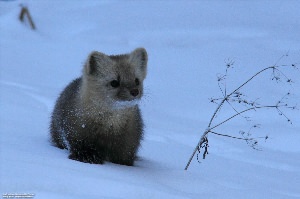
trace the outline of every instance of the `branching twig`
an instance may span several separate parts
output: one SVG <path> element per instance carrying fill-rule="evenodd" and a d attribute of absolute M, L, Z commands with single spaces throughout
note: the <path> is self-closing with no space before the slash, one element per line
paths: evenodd
<path fill-rule="evenodd" d="M 289 106 L 283 103 L 283 99 L 285 99 L 291 93 L 289 93 L 282 97 L 283 98 L 273 105 L 260 105 L 256 100 L 250 101 L 243 99 L 243 95 L 240 91 L 242 88 L 255 78 L 266 71 L 271 70 L 273 76 L 272 80 L 280 81 L 282 76 L 286 79 L 288 83 L 292 83 L 292 80 L 287 77 L 279 68 L 287 65 L 278 66 L 277 64 L 281 59 L 288 55 L 283 55 L 275 64 L 275 65 L 267 67 L 259 71 L 252 76 L 250 78 L 227 95 L 226 84 L 224 89 L 221 88 L 220 83 L 221 82 L 226 79 L 228 70 L 235 63 L 232 61 L 227 63 L 226 71 L 225 75 L 218 75 L 218 86 L 223 96 L 224 97 L 215 99 L 211 98 L 210 101 L 214 103 L 218 103 L 218 105 L 212 116 L 206 129 L 202 135 L 189 160 L 185 168 L 187 170 L 197 150 L 200 154 L 200 148 L 205 148 L 203 159 L 208 153 L 208 140 L 207 135 L 210 133 L 218 135 L 232 138 L 236 139 L 245 140 L 251 147 L 256 148 L 257 143 L 256 139 L 244 137 L 244 132 L 241 133 L 243 138 L 228 135 L 219 133 L 212 131 L 214 129 L 238 116 L 240 116 L 244 113 L 251 111 L 255 111 L 259 109 L 266 109 L 271 108 L 277 110 L 279 114 L 285 117 L 289 123 L 292 123 L 290 119 L 286 116 L 280 108 L 288 108 L 293 110 L 296 109 L 296 106 Z M 223 121 L 213 126 L 212 124 L 217 114 L 223 106 L 226 101 L 235 112 L 234 114 Z M 230 103 L 233 102 L 241 103 L 247 106 L 245 110 L 239 111 Z M 257 137 L 267 140 L 268 136 L 263 137 Z M 297 69 L 296 64 L 290 65 L 296 69 Z M 252 127 L 257 127 L 256 125 Z M 243 117 L 247 119 L 247 117 Z M 248 131 L 248 135 L 250 134 Z M 198 155 L 197 159 L 198 161 Z"/>
<path fill-rule="evenodd" d="M 266 139 L 264 140 L 268 139 L 268 136 L 253 138 L 238 137 L 232 136 L 227 134 L 223 134 L 212 131 L 210 131 L 210 133 L 215 134 L 221 136 L 227 137 L 235 139 L 245 140 L 245 141 L 249 140 L 262 139 Z"/>

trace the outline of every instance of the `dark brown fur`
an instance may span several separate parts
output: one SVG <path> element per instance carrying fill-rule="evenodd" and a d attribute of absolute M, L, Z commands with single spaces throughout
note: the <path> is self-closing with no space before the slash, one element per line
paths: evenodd
<path fill-rule="evenodd" d="M 139 108 L 137 104 L 126 106 L 121 104 L 121 107 L 115 106 L 115 102 L 130 102 L 142 97 L 143 89 L 142 84 L 146 74 L 147 55 L 145 49 L 137 49 L 130 54 L 118 56 L 107 56 L 101 53 L 95 52 L 90 55 L 83 71 L 83 76 L 75 80 L 68 85 L 61 94 L 57 101 L 51 118 L 50 131 L 52 144 L 62 149 L 68 149 L 70 152 L 69 158 L 83 162 L 101 164 L 105 161 L 110 161 L 114 163 L 126 165 L 133 165 L 143 134 L 143 123 Z M 117 79 L 119 84 L 116 88 L 111 82 Z"/>

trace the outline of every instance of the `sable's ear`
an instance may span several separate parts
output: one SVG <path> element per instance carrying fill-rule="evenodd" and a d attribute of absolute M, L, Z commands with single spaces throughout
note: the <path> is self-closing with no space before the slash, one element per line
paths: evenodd
<path fill-rule="evenodd" d="M 129 57 L 129 61 L 134 64 L 134 65 L 138 67 L 138 69 L 142 74 L 144 78 L 145 78 L 147 71 L 147 66 L 148 56 L 146 50 L 143 48 L 137 48 L 131 53 Z"/>
<path fill-rule="evenodd" d="M 84 69 L 86 74 L 91 75 L 92 75 L 98 72 L 99 70 L 99 69 L 103 68 L 112 64 L 112 60 L 106 55 L 102 53 L 95 51 L 93 51 L 88 57 L 88 59 Z"/>

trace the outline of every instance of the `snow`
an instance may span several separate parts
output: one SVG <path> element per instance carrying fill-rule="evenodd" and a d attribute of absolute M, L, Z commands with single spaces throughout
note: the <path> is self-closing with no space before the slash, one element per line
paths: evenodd
<path fill-rule="evenodd" d="M 300 197 L 300 146 L 300 123 L 299 110 L 292 111 L 284 110 L 293 123 L 289 124 L 284 117 L 278 115 L 276 110 L 268 110 L 249 114 L 254 121 L 247 122 L 241 118 L 237 118 L 219 127 L 218 132 L 239 136 L 239 130 L 247 131 L 254 124 L 259 123 L 262 127 L 252 132 L 256 137 L 268 135 L 269 139 L 258 144 L 262 151 L 254 150 L 241 141 L 209 134 L 209 155 L 199 164 L 195 156 L 187 172 L 184 168 L 202 133 L 206 128 L 216 105 L 209 102 L 209 98 L 221 96 L 217 81 L 217 74 L 224 73 L 227 62 L 234 61 L 234 68 L 229 71 L 226 87 L 229 91 L 235 88 L 257 71 L 274 64 L 300 63 L 300 18 L 299 14 L 300 2 L 295 0 L 279 1 L 256 0 L 252 1 L 87 1 L 49 1 L 17 0 L 19 1 L 0 1 L 0 177 L 0 194 L 34 194 L 34 198 L 205 198 L 250 198 L 295 199 Z M 113 164 L 108 162 L 102 165 L 88 164 L 68 159 L 68 152 L 54 147 L 49 142 L 49 123 L 55 100 L 66 85 L 81 74 L 83 64 L 89 53 L 94 50 L 109 54 L 120 54 L 130 52 L 137 47 L 145 47 L 149 53 L 148 73 L 145 81 L 144 97 L 140 104 L 146 126 L 144 138 L 135 167 L 130 167 Z M 294 94 L 290 98 L 292 104 L 300 104 L 299 81 L 300 70 L 283 69 L 284 73 L 295 81 L 292 85 L 270 81 L 271 72 L 263 74 L 244 89 L 251 100 L 259 97 L 262 102 L 275 102 L 288 91 Z M 31 30 L 28 24 L 19 22 L 20 3 L 27 5 L 37 28 L 36 32 Z M 232 110 L 227 106 L 218 115 L 216 123 L 232 114 Z"/>
<path fill-rule="evenodd" d="M 113 102 L 113 108 L 117 110 L 128 108 L 133 107 L 139 104 L 140 100 L 134 99 L 136 100 L 126 101 L 117 101 Z"/>

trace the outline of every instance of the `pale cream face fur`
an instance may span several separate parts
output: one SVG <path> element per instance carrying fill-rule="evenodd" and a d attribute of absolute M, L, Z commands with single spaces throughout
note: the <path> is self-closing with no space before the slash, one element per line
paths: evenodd
<path fill-rule="evenodd" d="M 147 70 L 147 61 L 148 59 L 146 50 L 143 48 L 138 48 L 129 54 L 110 56 L 95 51 L 90 54 L 83 70 L 82 83 L 80 94 L 81 100 L 84 104 L 85 108 L 89 109 L 105 111 L 105 110 L 110 111 L 116 109 L 128 108 L 135 105 L 138 100 L 143 96 L 143 82 L 146 76 Z"/>

